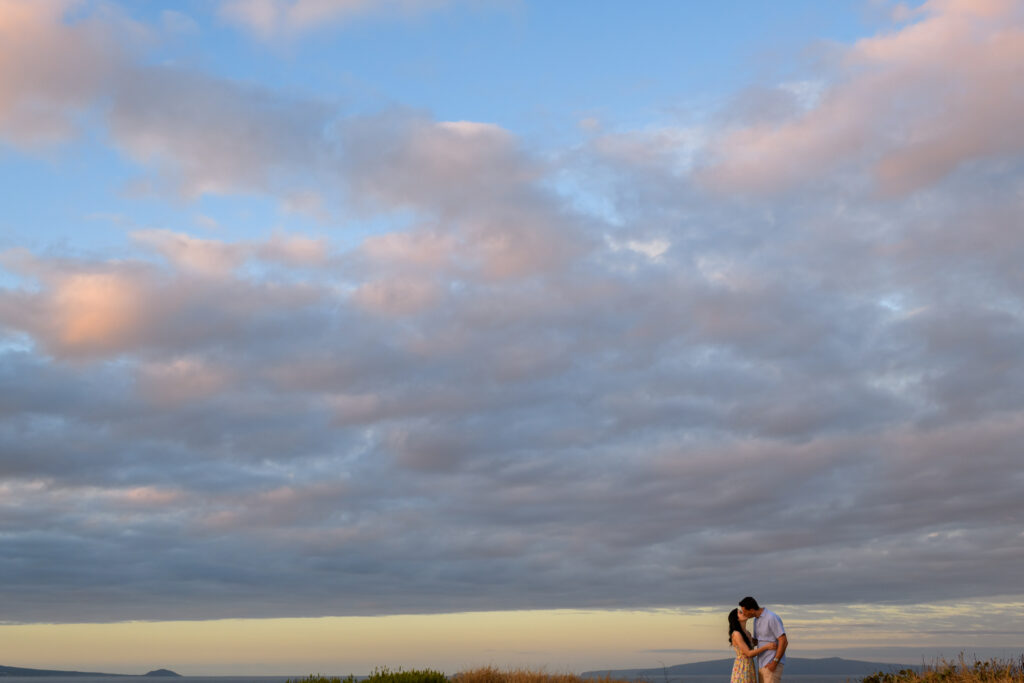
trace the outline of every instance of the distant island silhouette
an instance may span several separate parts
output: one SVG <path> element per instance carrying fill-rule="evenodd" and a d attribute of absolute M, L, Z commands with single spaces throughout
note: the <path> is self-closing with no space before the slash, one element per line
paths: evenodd
<path fill-rule="evenodd" d="M 921 665 L 908 665 L 843 659 L 838 657 L 822 658 L 818 659 L 787 657 L 785 675 L 866 676 L 878 672 L 893 672 L 904 669 L 923 670 Z M 729 658 L 654 668 L 606 670 L 587 671 L 580 675 L 584 678 L 601 678 L 610 677 L 615 679 L 634 680 L 644 679 L 657 683 L 673 677 L 690 676 L 729 676 L 735 658 Z"/>
<path fill-rule="evenodd" d="M 138 677 L 137 675 L 123 674 L 114 674 L 99 672 L 91 672 L 56 670 L 37 669 L 5 666 L 0 666 L 0 677 L 72 677 L 76 676 L 91 677 L 99 676 L 106 677 Z M 179 673 L 166 669 L 156 669 L 143 675 L 147 677 L 181 677 Z"/>

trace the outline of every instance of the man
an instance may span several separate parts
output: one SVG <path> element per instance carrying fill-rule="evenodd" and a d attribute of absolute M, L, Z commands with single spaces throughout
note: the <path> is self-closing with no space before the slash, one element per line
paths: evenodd
<path fill-rule="evenodd" d="M 760 607 L 754 598 L 748 596 L 739 602 L 739 612 L 742 619 L 755 618 L 753 633 L 755 642 L 762 645 L 774 641 L 778 646 L 776 650 L 768 650 L 757 656 L 761 683 L 780 683 L 785 662 L 785 652 L 788 646 L 788 641 L 782 621 L 776 614 L 764 608 Z"/>

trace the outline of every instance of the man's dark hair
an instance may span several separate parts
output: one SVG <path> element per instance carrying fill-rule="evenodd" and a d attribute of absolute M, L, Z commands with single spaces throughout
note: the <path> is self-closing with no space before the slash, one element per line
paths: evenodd
<path fill-rule="evenodd" d="M 760 608 L 757 602 L 753 597 L 747 596 L 742 599 L 739 603 L 739 606 L 745 609 L 750 610 L 759 610 Z"/>

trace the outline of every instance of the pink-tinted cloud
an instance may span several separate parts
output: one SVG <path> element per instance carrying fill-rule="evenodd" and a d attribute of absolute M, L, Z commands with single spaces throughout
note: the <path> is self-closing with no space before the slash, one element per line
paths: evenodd
<path fill-rule="evenodd" d="M 458 247 L 456 238 L 452 235 L 436 229 L 422 228 L 412 232 L 393 232 L 381 235 L 374 235 L 367 238 L 362 245 L 362 250 L 368 258 L 382 266 L 400 267 L 406 270 L 422 269 L 427 270 L 437 269 L 449 264 Z"/>
<path fill-rule="evenodd" d="M 1024 118 L 1024 98 L 1020 93 L 1024 79 L 1018 66 L 1024 58 L 1024 17 L 1019 3 L 1008 0 L 932 0 L 915 12 L 917 21 L 892 33 L 859 41 L 846 52 L 835 84 L 807 111 L 784 123 L 769 122 L 735 129 L 723 135 L 711 145 L 712 160 L 701 176 L 716 189 L 760 192 L 773 191 L 804 183 L 834 169 L 867 165 L 880 192 L 899 195 L 932 184 L 965 163 L 1024 149 L 1024 133 L 1016 122 Z"/>
<path fill-rule="evenodd" d="M 276 232 L 264 241 L 242 241 L 230 242 L 195 237 L 186 233 L 157 229 L 134 231 L 131 236 L 134 241 L 162 257 L 177 270 L 205 277 L 226 277 L 231 275 L 245 263 L 255 260 L 282 264 L 294 267 L 314 267 L 326 265 L 329 255 L 329 245 L 326 238 L 315 238 L 302 235 Z"/>
<path fill-rule="evenodd" d="M 186 234 L 165 230 L 150 229 L 132 233 L 132 238 L 137 242 L 148 247 L 165 258 L 172 264 L 182 270 L 205 276 L 225 276 L 230 274 L 246 260 L 249 251 L 245 244 L 231 244 L 220 241 L 198 238 Z"/>
<path fill-rule="evenodd" d="M 370 312 L 386 315 L 407 315 L 424 311 L 439 301 L 441 294 L 441 289 L 438 283 L 434 280 L 395 277 L 366 283 L 360 286 L 352 295 L 353 300 L 357 305 Z"/>
<path fill-rule="evenodd" d="M 182 490 L 163 488 L 152 486 L 141 486 L 124 489 L 115 489 L 105 492 L 105 497 L 115 504 L 136 508 L 156 508 L 167 507 L 179 502 L 186 496 Z"/>
<path fill-rule="evenodd" d="M 24 251 L 12 251 L 4 254 L 3 262 L 9 269 L 46 284 L 45 292 L 4 292 L 9 315 L 5 317 L 7 324 L 26 331 L 35 336 L 55 353 L 86 354 L 104 353 L 140 341 L 148 318 L 150 292 L 145 291 L 141 281 L 142 272 L 137 267 L 97 264 L 93 267 L 65 268 L 68 264 L 43 261 Z"/>
<path fill-rule="evenodd" d="M 194 521 L 195 527 L 204 532 L 245 532 L 261 528 L 283 531 L 282 539 L 287 538 L 307 524 L 323 523 L 347 508 L 345 504 L 351 489 L 345 480 L 333 480 L 293 485 L 282 485 L 266 490 L 219 496 L 208 501 L 197 510 Z"/>
<path fill-rule="evenodd" d="M 51 320 L 55 324 L 56 340 L 60 348 L 82 350 L 86 352 L 104 350 L 120 344 L 128 343 L 140 334 L 145 314 L 144 297 L 127 274 L 112 272 L 87 272 L 69 275 L 58 282 L 51 300 Z"/>
<path fill-rule="evenodd" d="M 47 352 L 59 357 L 76 358 L 106 357 L 153 347 L 174 348 L 208 341 L 216 343 L 241 333 L 264 315 L 272 315 L 282 307 L 312 305 L 324 295 L 320 289 L 305 285 L 258 282 L 227 276 L 221 269 L 222 248 L 204 241 L 192 242 L 172 233 L 147 233 L 156 248 L 170 258 L 173 269 L 164 269 L 147 262 L 56 260 L 41 259 L 21 249 L 3 253 L 3 265 L 38 285 L 33 289 L 0 291 L 0 315 L 5 326 L 31 335 Z M 196 269 L 198 263 L 204 269 L 215 267 L 216 278 L 196 278 L 197 273 L 208 277 L 210 270 Z M 235 263 L 234 247 L 227 249 L 229 263 Z"/>
<path fill-rule="evenodd" d="M 412 260 L 449 260 L 475 275 L 495 279 L 522 277 L 556 270 L 589 251 L 591 242 L 579 225 L 579 217 L 568 211 L 541 186 L 545 176 L 545 166 L 526 152 L 511 133 L 495 125 L 468 121 L 439 122 L 398 113 L 354 120 L 347 126 L 344 164 L 354 195 L 375 208 L 412 209 L 434 220 L 406 233 L 368 241 L 367 246 L 372 256 L 405 254 L 407 261 L 414 250 L 426 249 Z"/>
<path fill-rule="evenodd" d="M 103 90 L 123 64 L 118 33 L 110 23 L 91 18 L 69 21 L 64 17 L 81 3 L 74 0 L 41 0 L 37 2 L 18 0 L 0 0 L 0 136 L 15 144 L 24 146 L 55 142 L 67 138 L 74 131 L 76 115 L 94 103 L 97 93 Z"/>
<path fill-rule="evenodd" d="M 294 267 L 308 266 L 313 267 L 326 265 L 329 257 L 329 241 L 323 237 L 310 237 L 298 234 L 274 233 L 267 242 L 257 245 L 254 250 L 256 257 L 264 261 L 277 262 Z"/>

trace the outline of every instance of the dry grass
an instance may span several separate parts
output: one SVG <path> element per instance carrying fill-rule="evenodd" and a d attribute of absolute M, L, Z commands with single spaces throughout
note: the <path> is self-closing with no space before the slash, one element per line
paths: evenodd
<path fill-rule="evenodd" d="M 574 674 L 554 674 L 523 669 L 514 669 L 502 670 L 492 667 L 484 667 L 457 673 L 450 678 L 455 683 L 596 683 L 634 683 L 609 678 L 593 679 L 584 679 Z"/>
<path fill-rule="evenodd" d="M 1018 660 L 996 660 L 967 662 L 962 654 L 958 661 L 952 662 L 943 661 L 925 667 L 923 671 L 904 670 L 896 673 L 878 673 L 864 678 L 862 683 L 1024 683 L 1024 655 Z"/>

